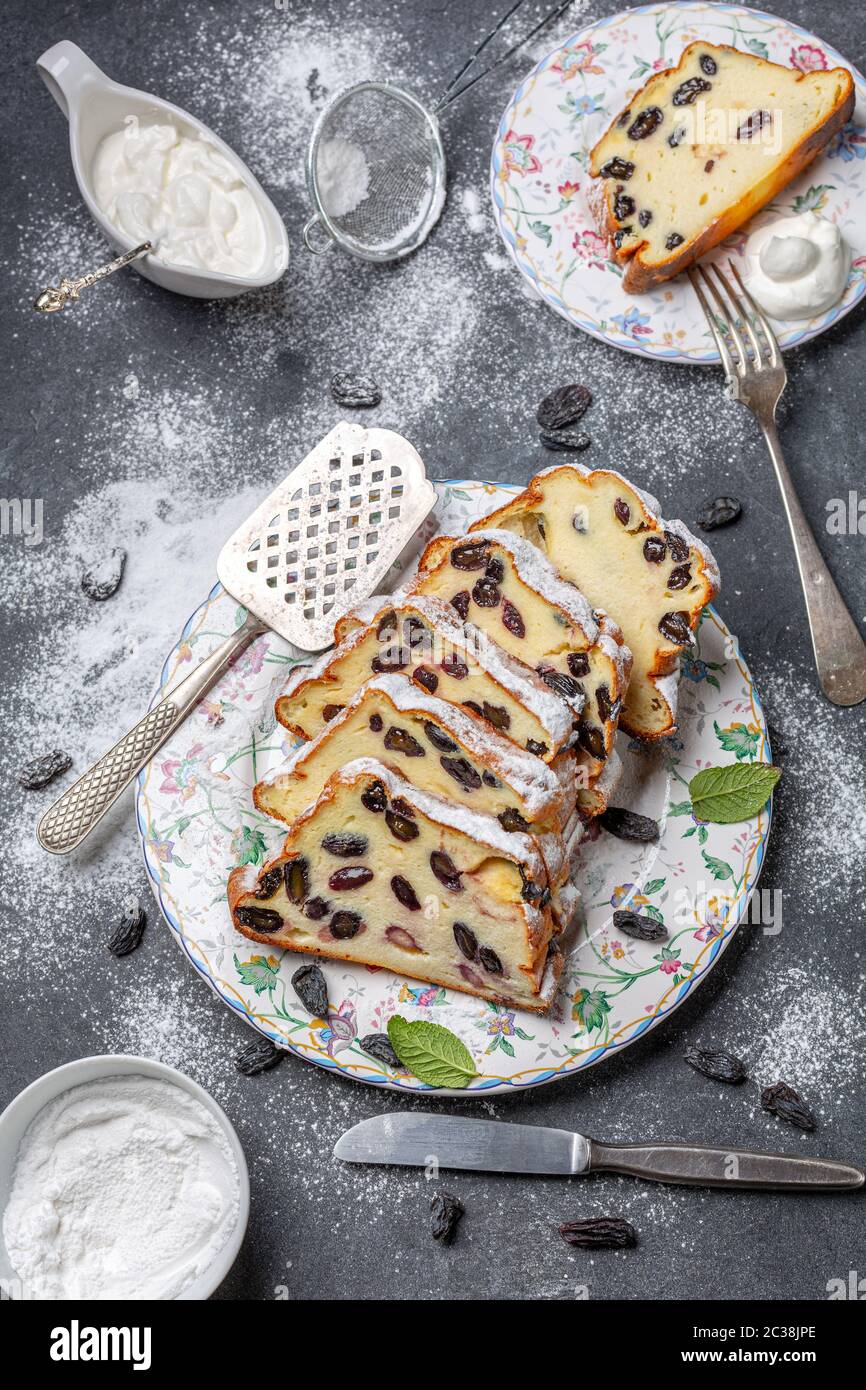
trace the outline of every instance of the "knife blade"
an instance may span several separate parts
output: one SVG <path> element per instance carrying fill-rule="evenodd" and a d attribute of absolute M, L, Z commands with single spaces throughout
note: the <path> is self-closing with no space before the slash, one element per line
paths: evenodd
<path fill-rule="evenodd" d="M 364 1120 L 343 1134 L 333 1152 L 342 1161 L 551 1176 L 576 1176 L 599 1171 L 615 1172 L 667 1183 L 724 1188 L 787 1191 L 815 1190 L 834 1191 L 854 1190 L 864 1185 L 866 1175 L 858 1168 L 834 1160 L 677 1143 L 621 1145 L 604 1144 L 577 1133 L 553 1128 L 417 1112 L 390 1112 Z"/>

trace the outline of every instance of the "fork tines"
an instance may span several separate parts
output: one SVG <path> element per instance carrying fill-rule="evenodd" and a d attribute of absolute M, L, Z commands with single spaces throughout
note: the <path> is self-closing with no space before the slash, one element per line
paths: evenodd
<path fill-rule="evenodd" d="M 728 266 L 739 292 L 717 264 L 693 267 L 687 273 L 703 310 L 720 355 L 725 372 L 729 378 L 741 377 L 748 371 L 756 371 L 781 365 L 781 355 L 775 335 L 766 317 L 747 291 L 736 266 L 729 259 Z M 715 309 L 709 303 L 703 287 L 708 291 Z M 755 329 L 760 329 L 764 342 Z"/>

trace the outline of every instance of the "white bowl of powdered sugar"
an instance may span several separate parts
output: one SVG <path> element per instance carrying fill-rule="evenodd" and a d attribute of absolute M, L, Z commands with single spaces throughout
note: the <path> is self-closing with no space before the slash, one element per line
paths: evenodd
<path fill-rule="evenodd" d="M 243 1151 L 227 1116 L 205 1090 L 172 1067 L 141 1057 L 113 1055 L 81 1059 L 49 1072 L 25 1089 L 0 1116 L 0 1284 L 11 1297 L 50 1300 L 187 1300 L 208 1298 L 229 1272 L 243 1240 L 249 1212 L 249 1180 Z"/>

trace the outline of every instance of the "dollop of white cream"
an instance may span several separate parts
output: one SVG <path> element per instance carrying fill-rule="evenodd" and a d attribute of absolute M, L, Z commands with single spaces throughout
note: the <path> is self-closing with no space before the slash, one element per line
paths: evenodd
<path fill-rule="evenodd" d="M 778 219 L 759 228 L 750 235 L 746 244 L 744 281 L 752 297 L 773 318 L 787 320 L 810 318 L 830 308 L 843 294 L 850 270 L 851 253 L 837 226 L 812 211 Z"/>
<path fill-rule="evenodd" d="M 92 169 L 93 188 L 97 204 L 108 220 L 134 242 L 153 241 L 156 258 L 166 263 L 243 277 L 254 276 L 263 268 L 269 241 L 258 198 L 245 181 L 240 166 L 204 138 L 184 133 L 172 124 L 141 125 L 131 121 L 126 127 L 105 137 L 97 148 Z"/>

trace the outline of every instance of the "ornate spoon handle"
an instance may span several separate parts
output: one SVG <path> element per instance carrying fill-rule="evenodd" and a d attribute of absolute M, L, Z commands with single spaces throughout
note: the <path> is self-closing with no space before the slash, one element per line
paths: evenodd
<path fill-rule="evenodd" d="M 67 304 L 78 299 L 81 290 L 103 279 L 153 250 L 153 243 L 147 241 L 93 271 L 73 280 L 67 277 L 62 277 L 58 286 L 48 286 L 38 295 L 33 304 L 34 309 L 40 312 L 51 313 L 65 308 Z"/>

